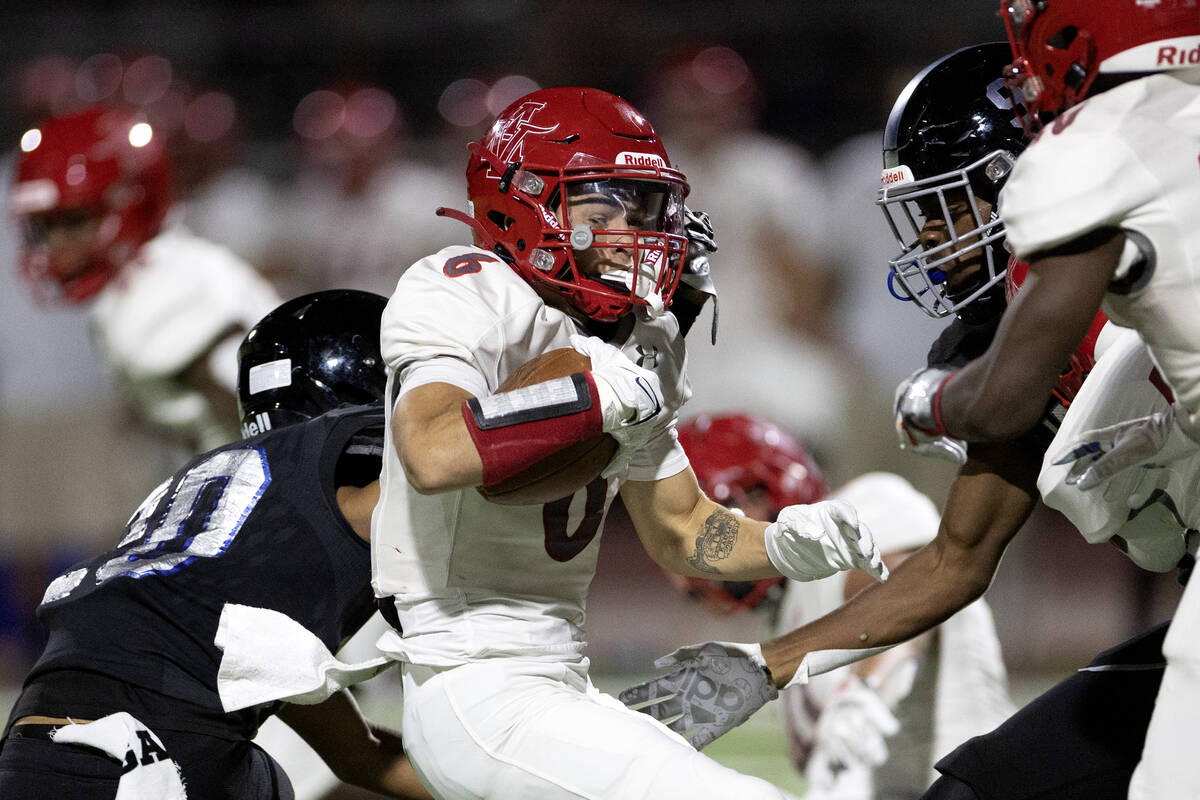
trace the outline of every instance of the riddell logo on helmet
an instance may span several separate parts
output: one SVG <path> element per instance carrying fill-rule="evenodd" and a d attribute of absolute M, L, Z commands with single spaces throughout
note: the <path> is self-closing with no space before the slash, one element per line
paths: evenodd
<path fill-rule="evenodd" d="M 897 167 L 885 169 L 882 173 L 881 178 L 881 185 L 885 187 L 898 184 L 910 183 L 914 181 L 914 177 L 910 168 L 906 165 L 902 165 Z"/>
<path fill-rule="evenodd" d="M 255 415 L 254 421 L 248 422 L 244 422 L 242 426 L 242 435 L 244 439 L 271 430 L 272 426 L 269 417 L 264 413 L 260 412 Z"/>
<path fill-rule="evenodd" d="M 1180 66 L 1200 64 L 1200 43 L 1197 46 L 1189 50 L 1182 50 L 1172 46 L 1164 46 L 1159 48 L 1157 66 Z"/>
<path fill-rule="evenodd" d="M 1162 39 L 1136 46 L 1115 54 L 1104 60 L 1099 66 L 1099 73 L 1115 73 L 1166 70 L 1200 66 L 1200 34 L 1166 39 Z"/>
<path fill-rule="evenodd" d="M 667 164 L 661 157 L 655 154 L 627 152 L 622 152 L 617 155 L 616 164 L 624 166 L 666 168 Z"/>

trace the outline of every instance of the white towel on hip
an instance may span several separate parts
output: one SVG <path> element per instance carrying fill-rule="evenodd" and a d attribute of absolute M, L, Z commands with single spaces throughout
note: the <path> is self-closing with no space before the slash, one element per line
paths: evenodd
<path fill-rule="evenodd" d="M 118 712 L 88 723 L 72 723 L 55 730 L 51 736 L 56 743 L 75 744 L 96 748 L 115 758 L 124 765 L 115 800 L 144 800 L 149 797 L 158 800 L 186 800 L 186 793 L 178 766 L 169 756 L 160 739 L 148 728 L 127 712 Z"/>
<path fill-rule="evenodd" d="M 384 656 L 352 664 L 339 661 L 315 634 L 285 614 L 273 610 L 227 603 L 223 609 L 214 641 L 215 645 L 224 651 L 218 674 L 218 691 L 225 711 L 232 711 L 277 700 L 310 705 L 322 702 L 341 689 L 372 677 L 395 663 Z"/>

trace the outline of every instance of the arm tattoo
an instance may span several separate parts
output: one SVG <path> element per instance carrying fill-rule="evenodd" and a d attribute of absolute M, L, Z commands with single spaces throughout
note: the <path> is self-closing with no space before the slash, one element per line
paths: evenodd
<path fill-rule="evenodd" d="M 720 574 L 720 569 L 711 562 L 722 560 L 732 555 L 739 530 L 739 524 L 737 516 L 724 510 L 715 511 L 704 521 L 700 534 L 696 539 L 695 551 L 688 559 L 688 564 L 699 571 Z"/>

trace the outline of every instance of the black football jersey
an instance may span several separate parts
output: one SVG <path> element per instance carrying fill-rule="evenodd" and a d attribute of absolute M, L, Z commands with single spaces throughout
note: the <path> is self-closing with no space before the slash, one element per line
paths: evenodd
<path fill-rule="evenodd" d="M 382 452 L 383 414 L 381 406 L 359 406 L 340 410 L 224 446 L 196 457 L 153 491 L 131 517 L 116 548 L 70 569 L 51 583 L 37 612 L 48 634 L 48 643 L 26 681 L 27 685 L 60 670 L 96 674 L 186 702 L 189 706 L 221 712 L 216 678 L 222 653 L 213 643 L 223 607 L 231 603 L 279 611 L 306 627 L 333 652 L 373 614 L 369 544 L 356 535 L 337 507 L 335 474 L 343 453 L 366 452 L 376 458 Z M 227 715 L 230 728 L 250 732 L 276 707 L 272 704 Z"/>
<path fill-rule="evenodd" d="M 957 318 L 953 319 L 933 343 L 927 357 L 927 366 L 951 369 L 963 368 L 968 363 L 984 354 L 994 337 L 1000 321 L 1000 315 L 982 324 L 968 324 Z"/>

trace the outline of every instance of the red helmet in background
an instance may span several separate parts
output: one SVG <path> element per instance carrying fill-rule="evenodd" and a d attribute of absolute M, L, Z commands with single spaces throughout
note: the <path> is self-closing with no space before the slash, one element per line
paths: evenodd
<path fill-rule="evenodd" d="M 710 498 L 728 507 L 741 510 L 753 518 L 773 521 L 785 506 L 818 502 L 827 494 L 827 487 L 821 470 L 797 440 L 769 421 L 746 414 L 702 415 L 681 424 L 678 429 L 679 440 L 687 455 L 701 487 Z M 757 607 L 780 592 L 784 578 L 765 579 L 754 581 L 725 581 L 690 578 L 668 573 L 674 585 L 689 596 L 700 600 L 711 610 L 723 614 Z"/>
<path fill-rule="evenodd" d="M 1086 98 L 1097 74 L 1154 72 L 1195 67 L 1200 63 L 1200 10 L 1194 2 L 1179 0 L 1125 0 L 1106 2 L 1099 0 L 1003 0 L 999 13 L 1005 23 L 1015 62 L 1004 72 L 1007 82 L 1025 96 L 1026 112 L 1020 116 L 1027 132 L 1034 134 L 1045 120 L 1041 115 L 1054 116 Z"/>
<path fill-rule="evenodd" d="M 97 106 L 75 114 L 53 118 L 23 133 L 16 176 L 9 198 L 10 211 L 25 228 L 26 238 L 19 269 L 39 288 L 51 287 L 60 298 L 73 304 L 90 298 L 112 279 L 140 246 L 158 233 L 172 200 L 170 164 L 160 138 L 142 117 L 124 110 Z M 65 256 L 54 251 L 46 233 L 63 216 L 94 231 L 82 245 L 82 251 Z"/>
<path fill-rule="evenodd" d="M 683 200 L 689 189 L 683 174 L 671 166 L 660 139 L 646 119 L 621 97 L 590 88 L 553 88 L 530 92 L 502 111 L 478 143 L 472 143 L 467 178 L 473 218 L 451 210 L 439 211 L 472 225 L 482 245 L 502 255 L 525 281 L 559 293 L 587 317 L 604 322 L 615 321 L 640 305 L 660 312 L 670 301 L 678 280 L 686 246 Z M 601 197 L 624 211 L 629 228 L 607 228 L 585 219 L 572 220 L 563 197 L 584 194 Z M 577 262 L 577 253 L 591 248 L 624 252 L 632 268 L 595 277 L 588 277 Z"/>

